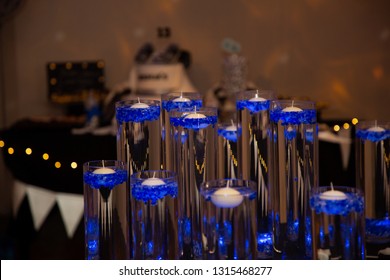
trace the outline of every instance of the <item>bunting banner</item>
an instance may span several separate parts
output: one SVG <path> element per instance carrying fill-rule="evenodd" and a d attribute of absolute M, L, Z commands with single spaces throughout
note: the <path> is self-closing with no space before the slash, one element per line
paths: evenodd
<path fill-rule="evenodd" d="M 56 202 L 60 211 L 61 217 L 65 227 L 68 238 L 72 238 L 76 230 L 82 219 L 84 211 L 84 206 L 83 195 L 77 194 L 53 192 L 53 191 L 32 185 L 27 184 L 17 180 L 15 180 L 13 188 L 13 215 L 16 216 L 23 200 L 27 196 L 35 230 L 39 231 Z"/>

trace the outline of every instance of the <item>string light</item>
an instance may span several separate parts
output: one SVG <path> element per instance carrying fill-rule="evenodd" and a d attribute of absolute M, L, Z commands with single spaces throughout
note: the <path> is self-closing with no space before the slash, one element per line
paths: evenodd
<path fill-rule="evenodd" d="M 0 148 L 3 148 L 5 146 L 5 142 L 1 140 L 0 141 Z"/>
<path fill-rule="evenodd" d="M 61 164 L 58 160 L 56 163 L 55 161 L 55 167 L 57 168 L 61 168 Z"/>
<path fill-rule="evenodd" d="M 358 123 L 358 119 L 357 118 L 353 118 L 351 122 L 352 122 L 353 125 L 356 125 Z"/>
<path fill-rule="evenodd" d="M 333 128 L 335 132 L 338 132 L 340 130 L 340 126 L 339 125 L 335 125 Z"/>
<path fill-rule="evenodd" d="M 32 153 L 32 149 L 30 148 L 26 148 L 25 152 L 27 155 L 31 155 Z"/>
<path fill-rule="evenodd" d="M 71 168 L 76 169 L 77 167 L 77 163 L 76 162 L 72 162 L 71 164 Z"/>
<path fill-rule="evenodd" d="M 14 154 L 14 149 L 11 147 L 8 148 L 8 152 L 10 155 Z"/>
<path fill-rule="evenodd" d="M 46 153 L 45 152 L 42 156 L 42 157 L 44 160 L 48 160 L 49 159 L 49 155 Z"/>
<path fill-rule="evenodd" d="M 343 126 L 344 129 L 346 130 L 350 128 L 350 125 L 348 123 L 344 123 Z"/>

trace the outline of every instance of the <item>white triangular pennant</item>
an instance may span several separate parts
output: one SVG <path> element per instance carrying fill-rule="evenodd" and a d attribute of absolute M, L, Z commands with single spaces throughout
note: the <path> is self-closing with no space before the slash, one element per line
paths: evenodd
<path fill-rule="evenodd" d="M 38 231 L 47 217 L 55 203 L 56 197 L 55 193 L 51 191 L 41 188 L 29 185 L 25 188 L 27 189 L 27 194 L 29 201 L 30 208 L 33 220 L 35 230 Z"/>
<path fill-rule="evenodd" d="M 17 214 L 20 206 L 26 194 L 26 184 L 20 181 L 16 180 L 14 182 L 12 199 L 13 201 L 12 205 L 14 218 Z"/>
<path fill-rule="evenodd" d="M 79 224 L 84 212 L 84 204 L 83 195 L 74 194 L 66 193 L 57 193 L 56 197 L 58 206 L 65 226 L 67 232 L 68 238 L 72 238 L 76 229 Z"/>

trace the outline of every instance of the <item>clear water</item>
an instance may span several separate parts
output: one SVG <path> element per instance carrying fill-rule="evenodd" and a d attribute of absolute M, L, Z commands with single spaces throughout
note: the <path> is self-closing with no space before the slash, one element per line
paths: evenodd
<path fill-rule="evenodd" d="M 239 127 L 236 131 L 226 130 L 226 126 L 219 125 L 218 130 L 218 178 L 237 178 L 238 174 L 238 164 L 237 143 L 238 137 L 241 133 L 241 128 Z"/>
<path fill-rule="evenodd" d="M 103 260 L 118 259 L 130 259 L 130 243 L 128 221 L 128 216 L 129 210 L 125 199 L 128 194 L 126 185 L 127 177 L 126 171 L 107 166 L 117 171 L 115 174 L 102 175 L 98 174 L 93 174 L 91 170 L 84 173 L 84 208 L 85 242 L 85 259 L 99 259 Z"/>
<path fill-rule="evenodd" d="M 271 110 L 270 114 L 271 120 L 271 182 L 273 213 L 273 226 L 275 258 L 290 259 L 310 259 L 312 253 L 310 248 L 307 244 L 310 239 L 310 218 L 309 195 L 310 190 L 318 184 L 318 144 L 316 119 L 314 110 L 304 110 L 301 112 L 282 112 L 282 110 Z"/>
<path fill-rule="evenodd" d="M 264 241 L 264 236 L 272 236 L 272 216 L 270 200 L 269 178 L 270 168 L 270 143 L 269 134 L 270 130 L 269 121 L 269 101 L 259 102 L 239 101 L 237 104 L 237 119 L 242 129 L 241 135 L 238 138 L 238 173 L 240 177 L 254 181 L 257 185 L 257 211 L 258 237 L 259 241 L 258 246 L 259 259 L 267 259 L 272 258 L 272 251 L 269 250 L 269 239 L 266 247 Z"/>
<path fill-rule="evenodd" d="M 144 170 L 160 170 L 162 165 L 161 152 L 162 147 L 160 120 L 158 119 L 152 119 L 151 121 L 147 120 L 140 122 L 135 122 L 133 121 L 118 123 L 117 142 L 117 159 L 127 163 L 129 171 L 129 175 Z"/>
<path fill-rule="evenodd" d="M 322 199 L 320 192 L 310 198 L 310 205 L 312 209 L 313 237 L 313 255 L 314 259 L 358 260 L 365 258 L 364 235 L 364 201 L 363 196 L 355 193 L 344 191 L 347 197 L 345 200 L 330 200 Z"/>
<path fill-rule="evenodd" d="M 172 100 L 162 100 L 162 138 L 163 142 L 162 151 L 163 169 L 168 170 L 176 171 L 175 162 L 175 156 L 176 158 L 175 150 L 173 147 L 172 135 L 174 135 L 174 129 L 171 125 L 169 117 L 169 112 L 175 109 L 180 110 L 184 110 L 196 108 L 200 108 L 202 105 L 202 100 L 195 99 L 188 102 L 175 102 Z M 189 96 L 184 96 L 187 98 L 192 98 Z"/>
<path fill-rule="evenodd" d="M 242 203 L 235 207 L 231 208 L 220 207 L 212 202 L 212 197 L 217 188 L 205 190 L 201 192 L 201 205 L 202 227 L 201 227 L 203 239 L 203 259 L 212 260 L 257 259 L 256 243 L 257 239 L 256 215 L 252 214 L 256 212 L 256 192 L 250 188 L 240 187 L 233 188 L 238 191 L 243 197 Z"/>
<path fill-rule="evenodd" d="M 175 129 L 174 144 L 177 151 L 177 164 L 179 180 L 179 186 L 180 212 L 182 213 L 180 241 L 183 245 L 183 259 L 202 259 L 202 239 L 200 227 L 201 222 L 200 209 L 200 202 L 199 187 L 202 182 L 216 178 L 217 166 L 217 128 L 216 124 L 217 120 L 216 116 L 209 117 L 200 120 L 188 119 L 175 119 L 171 118 L 171 122 Z"/>
<path fill-rule="evenodd" d="M 377 251 L 390 246 L 390 155 L 390 130 L 385 130 L 381 132 L 370 131 L 366 129 L 357 129 L 356 136 L 356 140 L 357 184 L 358 188 L 362 189 L 365 195 L 366 238 L 367 245 L 375 244 L 375 251 L 371 253 L 377 256 Z"/>

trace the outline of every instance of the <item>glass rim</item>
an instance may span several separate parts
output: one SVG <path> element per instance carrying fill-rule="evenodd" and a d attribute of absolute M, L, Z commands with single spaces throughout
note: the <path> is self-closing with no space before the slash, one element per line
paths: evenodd
<path fill-rule="evenodd" d="M 307 100 L 287 99 L 278 99 L 276 100 L 271 100 L 271 102 L 270 109 L 283 108 L 299 105 L 299 107 L 303 107 L 300 109 L 307 110 L 311 109 L 315 110 L 316 108 L 316 102 L 311 100 Z"/>
<path fill-rule="evenodd" d="M 203 107 L 189 108 L 184 108 L 180 109 L 178 108 L 172 109 L 169 113 L 170 116 L 175 117 L 179 117 L 189 113 L 201 113 L 206 115 L 207 116 L 218 116 L 218 109 L 217 107 L 205 106 L 201 106 Z"/>
<path fill-rule="evenodd" d="M 359 120 L 357 124 L 356 123 L 356 128 L 362 130 L 367 129 L 373 127 L 379 127 L 383 128 L 390 129 L 390 121 L 374 120 Z"/>
<path fill-rule="evenodd" d="M 270 101 L 276 99 L 276 95 L 274 90 L 270 89 L 251 89 L 249 90 L 244 90 L 236 92 L 236 96 L 237 100 L 245 100 L 249 98 L 250 97 L 255 97 L 257 93 L 258 97 L 266 98 L 265 99 Z"/>
<path fill-rule="evenodd" d="M 125 167 L 127 165 L 126 162 L 120 160 L 112 159 L 105 159 L 101 160 L 95 160 L 87 161 L 83 163 L 83 167 L 88 168 L 97 168 L 108 167 L 117 166 L 115 167 L 121 166 Z M 103 164 L 104 161 L 104 166 Z"/>
<path fill-rule="evenodd" d="M 363 194 L 363 191 L 360 189 L 356 187 L 349 186 L 343 185 L 328 185 L 330 186 L 320 185 L 322 186 L 318 186 L 311 189 L 311 193 L 314 194 L 320 194 L 326 191 L 332 190 L 349 192 L 350 193 Z"/>
<path fill-rule="evenodd" d="M 175 97 L 181 97 L 179 96 L 188 97 L 197 97 L 201 98 L 202 97 L 200 92 L 192 91 L 194 92 L 188 91 L 171 91 L 173 92 L 168 92 L 161 94 L 161 99 L 164 100 L 169 100 L 170 97 L 174 98 Z"/>
<path fill-rule="evenodd" d="M 216 179 L 205 181 L 200 184 L 200 188 L 202 189 L 206 188 L 220 188 L 227 187 L 227 182 L 232 182 L 229 185 L 230 188 L 248 187 L 252 188 L 256 191 L 257 186 L 256 182 L 252 180 L 248 179 L 236 178 L 224 178 L 222 179 Z M 242 185 L 238 186 L 233 182 L 238 182 L 243 183 Z"/>
<path fill-rule="evenodd" d="M 148 105 L 156 106 L 160 106 L 161 102 L 159 99 L 157 99 L 151 98 L 153 99 L 147 98 L 143 98 L 134 97 L 124 100 L 122 100 L 115 102 L 115 106 L 116 108 L 131 105 L 133 105 L 139 102 L 142 103 L 144 103 Z"/>
<path fill-rule="evenodd" d="M 138 171 L 130 175 L 130 179 L 131 178 L 138 180 L 153 178 L 166 179 L 174 178 L 178 176 L 177 172 L 170 170 L 141 170 L 143 171 Z M 156 174 L 166 174 L 169 175 L 164 177 L 158 176 L 156 176 Z M 152 176 L 144 177 L 140 177 L 143 175 L 147 175 L 145 174 L 149 174 Z"/>

